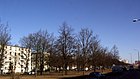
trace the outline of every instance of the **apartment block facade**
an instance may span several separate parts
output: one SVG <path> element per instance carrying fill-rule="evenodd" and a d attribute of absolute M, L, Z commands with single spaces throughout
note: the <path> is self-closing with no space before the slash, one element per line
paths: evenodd
<path fill-rule="evenodd" d="M 32 60 L 31 65 L 31 70 L 37 69 L 38 70 L 39 70 L 40 64 L 40 53 L 34 53 L 36 52 L 32 53 L 31 62 Z M 46 52 L 44 52 L 44 61 L 45 59 L 44 64 L 44 70 L 43 68 L 44 71 L 48 69 L 49 67 L 49 66 L 46 60 L 49 60 L 50 53 Z M 36 61 L 37 59 L 37 68 L 36 65 Z M 36 54 L 38 57 L 36 60 Z"/>
<path fill-rule="evenodd" d="M 3 65 L 1 69 L 1 72 L 6 73 L 10 72 L 10 67 L 11 67 L 13 72 L 18 73 L 30 72 L 31 70 L 31 50 L 23 47 L 15 46 L 7 46 L 5 47 L 4 58 Z"/>

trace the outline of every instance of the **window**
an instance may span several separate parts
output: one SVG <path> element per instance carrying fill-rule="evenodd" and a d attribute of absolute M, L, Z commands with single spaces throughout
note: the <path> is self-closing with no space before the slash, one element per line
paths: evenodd
<path fill-rule="evenodd" d="M 22 55 L 21 54 L 21 58 L 24 59 L 24 56 Z"/>
<path fill-rule="evenodd" d="M 28 55 L 29 56 L 30 56 L 29 52 Z"/>
<path fill-rule="evenodd" d="M 15 51 L 15 55 L 16 57 L 16 53 Z"/>
<path fill-rule="evenodd" d="M 7 60 L 5 63 L 9 63 Z"/>
<path fill-rule="evenodd" d="M 7 51 L 5 51 L 5 54 L 7 54 Z"/>
<path fill-rule="evenodd" d="M 11 57 L 9 57 L 9 60 L 11 60 Z"/>
<path fill-rule="evenodd" d="M 10 54 L 11 56 L 11 51 Z"/>
<path fill-rule="evenodd" d="M 21 63 L 25 62 L 23 61 L 25 60 L 21 60 Z"/>
<path fill-rule="evenodd" d="M 10 51 L 12 49 L 11 45 L 10 47 Z"/>
<path fill-rule="evenodd" d="M 20 53 L 17 54 L 20 55 Z"/>
<path fill-rule="evenodd" d="M 21 50 L 21 54 L 24 54 L 23 50 L 22 52 Z"/>
<path fill-rule="evenodd" d="M 23 68 L 23 65 L 21 65 L 21 68 Z"/>
<path fill-rule="evenodd" d="M 23 70 L 20 71 L 23 72 Z"/>

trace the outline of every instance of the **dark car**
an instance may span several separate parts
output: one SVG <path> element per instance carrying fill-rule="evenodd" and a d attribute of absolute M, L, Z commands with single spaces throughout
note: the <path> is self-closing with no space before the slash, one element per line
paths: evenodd
<path fill-rule="evenodd" d="M 129 68 L 130 72 L 132 70 L 134 70 L 134 66 L 132 65 L 131 64 Z"/>
<path fill-rule="evenodd" d="M 112 72 L 117 72 L 115 73 L 119 72 L 123 72 L 123 67 L 121 66 L 113 66 L 112 68 Z"/>
<path fill-rule="evenodd" d="M 88 77 L 88 78 L 85 79 L 105 79 L 105 75 L 104 75 L 99 72 L 91 72 Z"/>

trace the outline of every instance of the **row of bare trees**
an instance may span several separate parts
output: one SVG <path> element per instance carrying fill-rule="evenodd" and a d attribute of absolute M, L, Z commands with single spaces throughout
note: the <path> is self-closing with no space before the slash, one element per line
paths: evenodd
<path fill-rule="evenodd" d="M 87 28 L 82 28 L 79 33 L 74 33 L 74 29 L 70 27 L 67 23 L 64 22 L 60 27 L 58 31 L 59 33 L 60 34 L 56 37 L 52 34 L 48 33 L 47 30 L 40 30 L 34 33 L 30 33 L 30 34 L 21 38 L 20 42 L 22 47 L 30 48 L 35 55 L 35 56 L 32 62 L 36 63 L 34 64 L 37 72 L 38 68 L 40 70 L 40 74 L 43 74 L 44 69 L 43 71 L 45 65 L 49 65 L 50 69 L 56 68 L 56 70 L 61 70 L 61 69 L 66 72 L 64 73 L 67 74 L 67 68 L 72 69 L 72 67 L 77 67 L 74 69 L 78 70 L 76 71 L 85 70 L 86 67 L 95 69 L 97 67 L 101 66 L 105 67 L 109 67 L 113 65 L 114 64 L 120 64 L 119 59 L 119 52 L 117 46 L 114 45 L 110 51 L 108 48 L 104 47 L 100 44 L 100 39 L 99 41 L 98 36 L 93 34 L 93 31 Z M 10 32 L 8 28 L 8 24 L 4 24 L 0 22 L 0 69 L 2 68 L 3 64 L 4 55 L 5 47 L 6 46 L 8 45 L 11 38 Z M 28 71 L 28 64 L 27 62 L 26 64 L 25 70 Z M 47 58 L 45 55 L 46 52 L 50 54 L 49 55 Z M 26 62 L 30 61 L 29 60 L 29 57 L 27 57 L 26 60 Z"/>
<path fill-rule="evenodd" d="M 40 74 L 42 74 L 44 67 L 45 64 L 49 65 L 50 69 L 55 68 L 60 70 L 61 68 L 67 75 L 67 71 L 68 67 L 71 68 L 75 66 L 77 71 L 82 70 L 80 69 L 85 70 L 86 67 L 91 68 L 91 67 L 95 69 L 98 66 L 108 67 L 113 65 L 114 64 L 120 64 L 119 59 L 119 52 L 117 46 L 114 45 L 111 50 L 107 50 L 109 49 L 102 46 L 101 47 L 100 41 L 98 38 L 98 36 L 93 34 L 93 31 L 87 28 L 82 28 L 79 33 L 75 34 L 73 28 L 71 28 L 68 24 L 64 22 L 60 27 L 58 31 L 59 33 L 58 37 L 54 37 L 53 34 L 50 34 L 46 31 L 48 30 L 39 30 L 38 32 L 32 33 L 27 36 L 23 37 L 20 41 L 21 45 L 33 50 L 36 55 L 35 59 L 34 60 L 36 68 L 37 68 L 40 70 Z M 50 53 L 49 57 L 45 58 L 44 54 L 46 52 Z M 28 67 L 28 64 L 27 65 Z"/>

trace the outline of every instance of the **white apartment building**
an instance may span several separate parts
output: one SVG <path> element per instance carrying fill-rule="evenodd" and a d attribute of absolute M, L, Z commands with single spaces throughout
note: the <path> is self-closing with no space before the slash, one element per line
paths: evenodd
<path fill-rule="evenodd" d="M 36 64 L 35 59 L 36 61 L 36 55 L 38 54 L 38 58 L 37 59 L 38 63 L 38 67 L 37 70 L 39 70 L 40 62 L 40 58 L 39 60 L 40 53 L 36 53 L 32 53 L 31 62 L 32 60 L 31 65 L 32 65 L 31 70 L 37 69 L 36 68 Z M 46 52 L 44 52 L 44 58 L 45 60 L 49 60 L 50 53 Z M 48 63 L 45 61 L 44 62 L 44 70 L 43 68 L 44 71 L 48 69 L 49 67 Z"/>
<path fill-rule="evenodd" d="M 5 48 L 4 57 L 3 68 L 2 66 L 1 71 L 4 73 L 8 73 L 9 71 L 9 69 L 11 65 L 10 63 L 12 63 L 13 72 L 18 73 L 30 72 L 31 70 L 31 50 L 23 47 L 15 46 L 6 46 Z M 26 68 L 26 64 L 28 64 L 28 68 Z"/>

